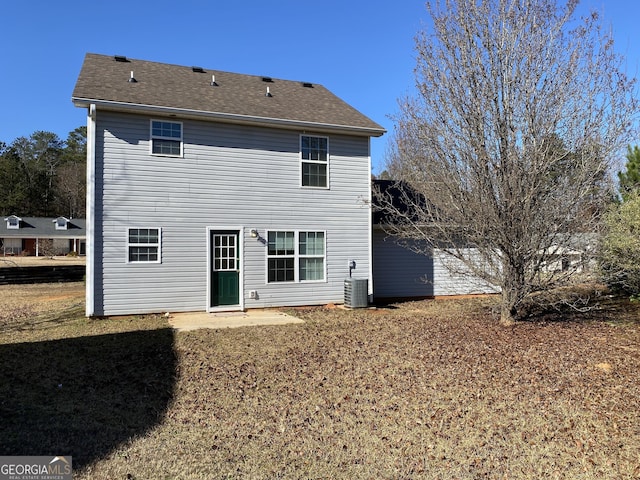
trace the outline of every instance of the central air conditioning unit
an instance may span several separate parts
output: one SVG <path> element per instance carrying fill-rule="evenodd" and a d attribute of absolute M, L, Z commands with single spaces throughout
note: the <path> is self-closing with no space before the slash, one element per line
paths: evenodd
<path fill-rule="evenodd" d="M 368 306 L 368 279 L 363 279 L 349 278 L 344 280 L 344 306 L 351 308 L 364 308 Z"/>

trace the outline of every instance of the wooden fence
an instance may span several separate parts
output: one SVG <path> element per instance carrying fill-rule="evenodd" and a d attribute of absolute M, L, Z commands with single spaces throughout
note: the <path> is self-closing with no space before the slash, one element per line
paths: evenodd
<path fill-rule="evenodd" d="M 64 266 L 38 266 L 10 267 L 0 268 L 0 285 L 17 284 L 44 283 L 69 282 L 81 281 L 84 279 L 86 267 L 82 265 L 68 265 Z"/>

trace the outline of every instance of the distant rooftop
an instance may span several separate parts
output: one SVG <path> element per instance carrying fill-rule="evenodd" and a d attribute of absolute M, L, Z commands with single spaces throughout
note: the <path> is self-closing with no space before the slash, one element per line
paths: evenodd
<path fill-rule="evenodd" d="M 0 215 L 0 238 L 82 238 L 86 236 L 86 222 L 84 218 L 71 219 L 67 219 L 63 217 L 29 217 L 10 215 Z M 8 228 L 8 218 L 18 219 L 18 228 Z M 63 219 L 65 222 L 57 222 L 58 219 Z M 60 228 L 63 223 L 65 228 Z"/>

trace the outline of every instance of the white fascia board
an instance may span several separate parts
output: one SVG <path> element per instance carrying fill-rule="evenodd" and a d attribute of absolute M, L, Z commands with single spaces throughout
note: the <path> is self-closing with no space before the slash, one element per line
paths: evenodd
<path fill-rule="evenodd" d="M 53 232 L 47 233 L 27 233 L 16 231 L 17 232 L 5 233 L 0 233 L 0 238 L 9 238 L 32 239 L 37 239 L 41 238 L 48 239 L 86 239 L 86 234 L 78 235 L 74 235 L 69 233 L 61 234 L 57 234 Z"/>
<path fill-rule="evenodd" d="M 73 97 L 72 100 L 75 106 L 85 108 L 94 103 L 97 108 L 115 111 L 127 111 L 160 115 L 204 119 L 217 120 L 221 122 L 262 126 L 270 126 L 283 128 L 333 132 L 364 136 L 380 137 L 387 131 L 383 129 L 311 122 L 265 117 L 252 116 L 219 112 L 213 112 L 169 107 L 90 99 Z"/>
<path fill-rule="evenodd" d="M 96 153 L 95 149 L 96 137 L 96 108 L 94 104 L 89 104 L 87 114 L 87 136 L 86 140 L 87 152 L 87 166 L 86 211 L 85 227 L 86 237 L 86 269 L 85 280 L 86 284 L 85 295 L 85 315 L 92 318 L 96 312 L 96 307 L 95 303 L 96 299 L 95 293 L 96 281 L 95 276 L 96 272 L 95 233 L 95 210 L 96 206 L 95 173 Z"/>

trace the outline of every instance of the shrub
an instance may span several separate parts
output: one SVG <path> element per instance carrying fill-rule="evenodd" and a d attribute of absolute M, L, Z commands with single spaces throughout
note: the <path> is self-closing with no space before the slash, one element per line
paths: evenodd
<path fill-rule="evenodd" d="M 600 269 L 602 277 L 606 284 L 614 290 L 628 294 L 633 298 L 640 298 L 640 193 L 636 192 L 628 196 L 624 202 L 614 205 L 606 214 L 604 220 L 604 234 L 601 241 L 600 256 Z"/>

